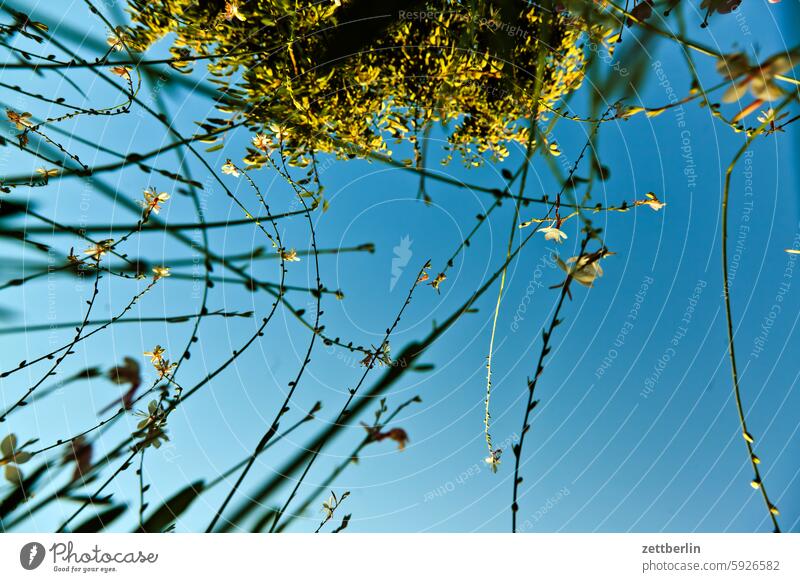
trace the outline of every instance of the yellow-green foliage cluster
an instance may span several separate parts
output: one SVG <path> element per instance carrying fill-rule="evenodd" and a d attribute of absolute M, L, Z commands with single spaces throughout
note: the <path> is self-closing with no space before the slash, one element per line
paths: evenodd
<path fill-rule="evenodd" d="M 481 13 L 473 13 L 459 0 L 419 3 L 414 11 L 394 13 L 390 26 L 383 18 L 370 25 L 381 32 L 353 53 L 327 66 L 323 63 L 342 34 L 359 34 L 363 26 L 335 26 L 349 7 L 348 0 L 299 3 L 293 0 L 204 1 L 190 0 L 130 0 L 134 26 L 129 32 L 128 44 L 141 51 L 167 35 L 172 41 L 171 53 L 185 60 L 185 69 L 205 62 L 229 105 L 223 111 L 244 115 L 247 126 L 272 136 L 280 134 L 289 162 L 304 166 L 312 153 L 333 153 L 340 157 L 376 152 L 390 154 L 389 143 L 403 141 L 413 144 L 418 159 L 420 137 L 432 123 L 447 124 L 448 159 L 458 152 L 468 164 L 478 165 L 487 157 L 497 160 L 507 156 L 510 142 L 527 144 L 530 117 L 554 104 L 581 84 L 584 65 L 583 39 L 603 31 L 589 30 L 579 21 L 521 3 L 523 10 L 510 18 L 488 1 L 479 3 Z M 257 166 L 263 153 L 251 149 L 246 161 Z M 206 61 L 193 61 L 192 56 L 218 55 Z M 541 84 L 536 82 L 536 70 L 543 71 Z"/>

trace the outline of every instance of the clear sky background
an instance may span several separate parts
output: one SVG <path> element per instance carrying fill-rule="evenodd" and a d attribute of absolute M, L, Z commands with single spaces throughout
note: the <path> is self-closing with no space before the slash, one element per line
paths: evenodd
<path fill-rule="evenodd" d="M 519 519 L 524 531 L 770 531 L 761 495 L 750 487 L 751 472 L 732 397 L 721 286 L 720 203 L 724 170 L 745 139 L 689 103 L 682 128 L 674 112 L 606 124 L 599 135 L 599 155 L 612 177 L 594 190 L 594 202 L 612 205 L 654 191 L 668 206 L 592 216 L 614 256 L 604 261 L 605 276 L 591 290 L 575 287 L 537 391 L 539 401 L 525 445 Z M 483 432 L 485 369 L 496 287 L 421 357 L 435 369 L 405 374 L 387 396 L 390 409 L 418 394 L 423 401 L 407 407 L 390 426 L 406 429 L 411 439 L 404 452 L 388 441 L 371 444 L 335 483 L 335 492 L 352 492 L 341 511 L 352 514 L 351 531 L 509 531 L 513 466 L 510 444 L 520 435 L 526 386 L 541 348 L 541 330 L 551 316 L 562 274 L 550 260 L 553 245 L 538 235 L 509 270 L 496 339 L 492 408 L 494 441 L 506 449 L 497 475 L 488 470 Z M 783 135 L 761 138 L 732 174 L 730 221 L 732 300 L 744 400 L 768 490 L 780 510 L 783 530 L 800 531 L 800 416 L 797 264 L 782 249 L 800 245 L 796 127 Z M 430 258 L 437 273 L 494 199 L 485 193 L 428 181 L 429 207 L 417 200 L 418 176 L 379 163 L 322 161 L 329 211 L 314 215 L 320 249 L 374 243 L 376 252 L 320 256 L 322 283 L 345 294 L 343 301 L 323 296 L 325 332 L 359 344 L 379 344 L 422 264 Z M 144 467 L 151 509 L 191 481 L 212 479 L 250 453 L 269 424 L 306 350 L 310 333 L 281 308 L 265 336 L 170 417 L 170 446 L 147 454 Z M 131 168 L 88 181 L 56 180 L 47 188 L 17 189 L 11 196 L 64 223 L 131 224 L 137 217 L 96 188 L 105 180 L 120 199 L 137 200 L 149 185 L 174 194 L 161 217 L 171 223 L 195 221 L 192 203 L 170 179 Z M 449 316 L 502 264 L 514 207 L 504 203 L 456 261 L 439 293 L 421 286 L 391 341 L 395 354 Z M 319 399 L 325 404 L 319 415 L 258 459 L 233 506 L 238 505 L 337 413 L 363 371 L 354 355 L 318 344 L 284 424 L 288 427 Z M 747 0 L 738 14 L 714 17 L 709 29 L 701 30 L 695 2 L 685 7 L 690 36 L 721 51 L 744 50 L 764 57 L 797 44 L 798 1 L 776 4 Z M 256 312 L 255 319 L 206 318 L 178 380 L 191 387 L 244 343 L 272 303 L 266 293 L 250 293 L 218 267 L 213 275 L 230 279 L 211 288 L 208 308 Z M 1 429 L 48 444 L 96 423 L 99 411 L 123 391 L 101 378 L 75 384 L 12 415 Z M 106 368 L 143 352 L 159 342 L 176 359 L 189 339 L 190 324 L 123 324 L 82 343 L 61 371 L 64 377 L 90 365 Z M 91 288 L 64 275 L 0 293 L 4 327 L 80 320 Z M 82 119 L 63 127 L 119 153 L 148 151 L 172 140 L 161 125 L 136 108 L 127 116 Z M 651 107 L 687 93 L 690 79 L 677 47 L 661 41 L 650 56 L 664 68 L 639 90 L 641 102 Z M 91 42 L 104 41 L 107 31 L 76 1 L 69 11 L 46 2 L 6 2 L 55 28 L 85 30 L 83 57 L 102 55 Z M 208 99 L 168 82 L 144 87 L 139 97 L 148 104 L 167 102 L 180 132 L 191 135 L 200 119 L 217 115 Z M 200 308 L 197 282 L 172 277 L 142 299 L 131 316 L 190 315 Z M 70 340 L 70 329 L 0 335 L 3 370 Z M 459 161 L 440 167 L 441 133 L 433 132 L 430 167 L 471 184 L 498 188 L 501 168 L 518 168 L 520 152 L 504 163 L 466 171 Z M 302 500 L 365 435 L 356 423 L 324 450 L 298 495 Z M 196 159 L 186 159 L 193 178 L 205 185 L 202 196 L 209 222 L 243 217 Z M 160 232 L 134 238 L 124 250 L 155 262 L 198 255 Z M 259 231 L 248 225 L 210 231 L 211 245 L 217 252 L 232 256 L 269 243 Z M 228 481 L 205 493 L 177 523 L 177 531 L 203 531 L 232 483 Z M 2 280 L 37 271 L 47 255 L 3 241 Z M 2 73 L 3 83 L 20 83 L 50 97 L 83 98 L 62 77 Z M 96 317 L 117 313 L 143 284 L 104 277 Z M 129 531 L 136 520 L 137 477 L 129 470 L 107 490 L 132 506 L 110 530 Z M 291 188 L 266 169 L 255 176 L 276 212 L 296 208 Z M 118 102 L 120 96 L 90 73 L 68 74 L 96 107 Z M 0 405 L 9 406 L 45 371 L 39 366 L 0 381 Z M 564 160 L 575 160 L 586 138 L 587 126 L 562 122 L 555 132 Z M 0 176 L 24 174 L 43 164 L 8 145 L 0 149 Z M 526 195 L 553 194 L 558 188 L 541 156 L 532 166 Z M 240 130 L 217 152 L 203 154 L 213 168 L 241 156 L 250 134 Z M 20 530 L 53 530 L 74 505 L 66 502 L 28 520 Z M 299 217 L 280 222 L 287 247 L 309 248 L 308 224 Z M 3 90 L 2 105 L 46 117 L 59 109 Z M 97 456 L 133 430 L 138 419 L 130 415 L 101 436 Z M 89 165 L 106 163 L 114 157 L 67 138 L 65 144 Z M 288 283 L 308 286 L 313 280 L 313 261 L 289 264 Z M 321 518 L 322 496 L 290 529 L 312 532 Z M 278 261 L 243 262 L 260 279 L 277 281 Z M 76 237 L 36 235 L 63 253 L 86 245 Z M 711 58 L 695 55 L 701 80 L 709 86 L 720 81 Z M 560 256 L 575 255 L 581 238 L 572 220 Z M 258 203 L 243 181 L 223 177 L 254 210 Z M 572 104 L 583 112 L 593 84 L 590 77 Z M 154 164 L 177 172 L 179 159 L 168 152 Z M 313 312 L 307 295 L 294 292 L 287 299 Z M 393 258 L 407 256 L 408 264 L 393 273 Z M 364 384 L 368 389 L 384 372 L 376 368 Z M 286 500 L 286 486 L 266 507 Z M 541 209 L 523 208 L 524 220 Z M 33 218 L 13 224 L 42 225 Z M 105 13 L 119 19 L 118 6 Z M 172 271 L 191 274 L 190 265 Z"/>

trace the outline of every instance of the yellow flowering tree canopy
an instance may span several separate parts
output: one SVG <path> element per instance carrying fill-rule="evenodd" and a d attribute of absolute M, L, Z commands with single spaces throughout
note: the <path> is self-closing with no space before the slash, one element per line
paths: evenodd
<path fill-rule="evenodd" d="M 295 165 L 305 165 L 313 153 L 334 153 L 340 157 L 367 152 L 389 153 L 390 142 L 403 141 L 413 144 L 417 157 L 420 135 L 433 123 L 447 124 L 448 154 L 460 153 L 468 164 L 478 165 L 487 157 L 493 160 L 506 158 L 510 142 L 528 143 L 529 119 L 580 86 L 585 62 L 583 40 L 602 33 L 601 29 L 520 1 L 510 14 L 489 2 L 478 5 L 478 12 L 459 1 L 400 3 L 415 7 L 386 14 L 393 3 L 347 2 L 318 2 L 299 8 L 285 0 L 251 0 L 245 3 L 198 2 L 194 0 L 135 0 L 131 9 L 135 26 L 130 30 L 129 47 L 142 51 L 166 36 L 172 41 L 171 52 L 182 60 L 177 66 L 188 72 L 193 65 L 206 63 L 221 92 L 221 111 L 243 116 L 247 126 L 271 136 L 280 135 L 288 160 Z M 246 161 L 260 166 L 261 152 L 252 149 Z"/>

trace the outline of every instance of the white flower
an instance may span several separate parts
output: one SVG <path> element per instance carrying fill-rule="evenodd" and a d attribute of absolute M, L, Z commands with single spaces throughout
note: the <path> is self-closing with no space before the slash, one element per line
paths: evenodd
<path fill-rule="evenodd" d="M 758 65 L 752 66 L 745 55 L 741 53 L 736 53 L 724 57 L 717 62 L 717 69 L 721 74 L 730 78 L 733 82 L 720 99 L 725 103 L 730 103 L 742 99 L 748 89 L 755 98 L 764 101 L 773 101 L 780 98 L 785 92 L 774 82 L 775 77 L 791 70 L 794 66 L 791 58 L 786 55 L 777 55 Z"/>
<path fill-rule="evenodd" d="M 634 206 L 639 206 L 644 205 L 648 206 L 655 211 L 657 211 L 667 205 L 658 199 L 656 195 L 652 192 L 647 192 L 645 195 L 647 199 L 645 200 L 637 200 L 634 202 Z"/>
<path fill-rule="evenodd" d="M 757 120 L 762 124 L 774 121 L 775 115 L 774 109 L 770 108 L 766 111 L 762 111 L 758 117 L 757 115 Z"/>
<path fill-rule="evenodd" d="M 272 148 L 272 143 L 270 138 L 266 135 L 262 133 L 258 133 L 252 138 L 252 142 L 255 147 L 260 150 L 265 152 L 269 152 Z"/>
<path fill-rule="evenodd" d="M 222 172 L 225 174 L 231 175 L 237 178 L 240 174 L 239 170 L 236 167 L 231 161 L 232 160 L 228 159 L 225 164 L 222 165 Z"/>
<path fill-rule="evenodd" d="M 560 268 L 566 272 L 573 280 L 586 287 L 592 287 L 595 279 L 603 275 L 602 267 L 599 265 L 599 261 L 604 255 L 603 250 L 589 255 L 584 255 L 569 258 L 566 264 L 556 256 L 556 261 Z"/>
<path fill-rule="evenodd" d="M 280 142 L 284 141 L 288 135 L 288 130 L 280 125 L 276 124 L 270 124 L 269 128 L 273 133 L 277 141 Z"/>
<path fill-rule="evenodd" d="M 301 260 L 297 255 L 296 249 L 292 249 L 288 250 L 280 250 L 280 255 L 283 260 L 287 262 L 297 262 Z"/>
<path fill-rule="evenodd" d="M 559 244 L 567 238 L 567 234 L 558 228 L 552 225 L 550 226 L 541 228 L 540 232 L 544 233 L 545 240 L 553 240 Z"/>
<path fill-rule="evenodd" d="M 122 27 L 116 27 L 107 37 L 107 44 L 115 51 L 121 51 L 125 48 L 123 43 L 127 40 L 127 36 Z"/>
<path fill-rule="evenodd" d="M 784 130 L 780 127 L 775 125 L 789 114 L 785 113 L 777 113 L 774 109 L 770 108 L 765 111 L 762 110 L 760 115 L 757 116 L 758 122 L 762 124 L 769 124 L 772 132 Z"/>
<path fill-rule="evenodd" d="M 497 449 L 491 452 L 490 456 L 486 457 L 484 460 L 490 467 L 493 473 L 495 473 L 498 471 L 498 467 L 500 463 L 500 457 L 502 453 L 502 449 Z"/>

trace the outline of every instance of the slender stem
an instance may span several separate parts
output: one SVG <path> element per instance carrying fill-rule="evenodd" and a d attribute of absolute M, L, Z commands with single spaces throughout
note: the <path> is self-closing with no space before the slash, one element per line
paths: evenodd
<path fill-rule="evenodd" d="M 320 332 L 321 302 L 321 292 L 316 297 L 316 305 L 315 320 L 310 341 L 304 359 L 294 380 L 289 383 L 290 387 L 283 402 L 270 426 L 260 440 L 237 480 L 220 506 L 206 529 L 207 534 L 212 532 L 230 502 L 236 493 L 254 464 L 257 457 L 276 433 L 281 419 L 289 410 L 289 404 L 302 376 L 310 362 L 310 358 L 317 336 Z M 314 224 L 310 216 L 310 210 L 305 201 L 304 196 L 309 192 L 304 188 L 293 181 L 286 168 L 282 143 L 281 145 L 281 158 L 283 165 L 283 171 L 273 163 L 273 166 L 289 183 L 295 191 L 296 196 L 304 208 L 311 235 L 311 244 L 314 255 L 316 281 L 318 288 L 322 288 L 320 277 L 319 261 Z M 258 197 L 262 204 L 266 204 L 260 192 L 256 189 Z M 282 248 L 278 248 L 283 257 Z M 256 186 L 251 180 L 251 185 Z"/>
<path fill-rule="evenodd" d="M 56 531 L 56 533 L 65 533 L 69 524 L 87 507 L 89 506 L 116 477 L 129 467 L 131 462 L 137 453 L 138 452 L 134 450 L 126 459 L 91 496 L 87 498 L 84 502 L 66 521 L 62 523 Z"/>
<path fill-rule="evenodd" d="M 246 318 L 252 317 L 253 312 L 228 312 L 221 309 L 216 311 L 204 313 L 195 313 L 155 317 L 115 318 L 100 320 L 89 320 L 86 326 L 119 324 L 126 323 L 168 323 L 172 324 L 181 323 L 185 323 L 197 318 L 213 317 L 216 316 L 227 318 L 233 318 L 237 317 Z M 40 331 L 48 331 L 53 329 L 72 328 L 82 323 L 73 321 L 74 322 L 63 322 L 55 324 L 44 324 L 28 326 L 7 327 L 0 330 L 0 335 L 6 335 L 18 333 L 30 333 Z"/>
<path fill-rule="evenodd" d="M 344 460 L 332 470 L 330 474 L 318 485 L 315 486 L 313 491 L 309 494 L 292 515 L 286 517 L 279 527 L 274 531 L 279 532 L 284 531 L 289 524 L 299 515 L 300 515 L 312 504 L 319 494 L 333 484 L 337 477 L 349 466 L 357 461 L 362 450 L 373 441 L 370 431 L 378 430 L 389 423 L 404 409 L 413 403 L 422 401 L 419 397 L 415 396 L 401 404 L 383 420 L 379 415 L 367 434 L 362 440 Z"/>
<path fill-rule="evenodd" d="M 144 512 L 146 508 L 145 499 L 145 490 L 143 470 L 145 453 L 146 449 L 142 448 L 140 455 L 140 461 L 138 471 L 137 470 L 139 481 L 139 509 L 138 513 L 139 525 L 140 530 L 143 530 L 144 520 Z"/>
<path fill-rule="evenodd" d="M 430 265 L 429 260 L 419 271 L 392 325 L 388 327 L 381 343 L 376 349 L 374 357 L 369 360 L 363 373 L 356 386 L 349 390 L 349 395 L 332 425 L 339 426 L 346 416 L 350 416 L 349 407 L 370 372 L 377 364 L 382 348 L 387 342 L 399 323 L 406 308 L 411 302 L 414 291 L 417 287 L 421 276 Z M 314 448 L 302 473 L 285 503 L 275 514 L 270 532 L 274 532 L 277 527 L 282 516 L 292 501 L 324 445 L 324 441 Z"/>
<path fill-rule="evenodd" d="M 25 405 L 25 400 L 48 378 L 53 375 L 57 369 L 68 355 L 72 353 L 72 349 L 82 338 L 83 331 L 87 324 L 99 292 L 100 271 L 97 270 L 93 286 L 91 298 L 87 301 L 88 305 L 84 318 L 80 326 L 76 328 L 76 332 L 71 342 L 64 347 L 64 354 L 57 358 L 55 362 L 41 378 L 34 384 L 28 388 L 24 395 L 0 415 L 0 422 L 4 422 L 10 413 L 19 407 Z"/>
<path fill-rule="evenodd" d="M 507 265 L 503 270 L 500 279 L 493 315 L 486 369 L 487 369 L 485 398 L 484 399 L 484 435 L 490 457 L 494 454 L 494 449 L 490 429 L 491 418 L 490 407 L 492 384 L 492 365 L 496 332 L 507 272 Z M 523 166 L 519 190 L 520 196 L 524 193 L 528 172 L 535 146 L 534 138 L 536 118 L 531 121 L 531 130 L 530 137 Z M 510 227 L 506 255 L 506 259 L 510 256 L 515 235 L 518 231 L 520 207 L 519 198 L 515 204 Z"/>
<path fill-rule="evenodd" d="M 745 143 L 738 151 L 726 170 L 721 210 L 721 246 L 723 286 L 723 294 L 725 306 L 728 347 L 731 369 L 734 397 L 743 438 L 754 475 L 753 484 L 760 490 L 776 533 L 781 532 L 776 514 L 777 510 L 770 500 L 759 470 L 760 459 L 754 454 L 753 438 L 748 429 L 744 407 L 741 396 L 739 377 L 735 352 L 733 319 L 730 298 L 727 243 L 728 239 L 728 216 L 730 185 L 733 170 L 740 158 L 749 148 L 752 142 L 761 132 L 758 131 L 746 139 Z M 788 104 L 791 98 L 787 98 L 776 109 L 776 113 Z M 768 125 L 764 122 L 758 130 L 762 130 Z"/>
<path fill-rule="evenodd" d="M 544 368 L 543 363 L 550 350 L 550 342 L 555 327 L 560 324 L 559 315 L 569 291 L 572 280 L 572 274 L 568 274 L 562 286 L 557 304 L 547 330 L 543 332 L 543 343 L 538 359 L 533 380 L 529 379 L 527 384 L 528 394 L 519 443 L 513 446 L 512 449 L 515 459 L 512 502 L 511 506 L 512 516 L 512 534 L 517 532 L 517 515 L 519 508 L 518 502 L 519 494 L 519 486 L 523 479 L 519 476 L 522 453 L 525 437 L 530 428 L 529 417 L 536 404 L 534 398 L 535 390 Z M 588 232 L 582 243 L 578 257 L 583 257 L 586 246 L 592 236 Z"/>
<path fill-rule="evenodd" d="M 312 411 L 304 417 L 296 422 L 284 431 L 280 433 L 263 448 L 257 455 L 260 455 L 304 424 L 315 418 L 314 413 Z M 246 466 L 250 458 L 250 454 L 249 456 L 237 463 L 205 485 L 204 491 L 207 491 L 218 484 L 226 480 L 237 471 Z M 319 401 L 315 408 L 317 410 L 320 406 Z"/>
<path fill-rule="evenodd" d="M 16 367 L 7 371 L 0 373 L 0 378 L 6 377 L 27 367 L 47 359 L 51 359 L 56 354 L 66 350 L 66 354 L 57 360 L 57 364 L 70 353 L 72 348 L 80 342 L 102 331 L 119 320 L 126 313 L 132 309 L 141 298 L 154 287 L 155 283 L 153 280 L 146 288 L 134 296 L 120 313 L 115 317 L 105 321 L 102 325 L 85 334 L 84 335 L 85 328 L 92 323 L 88 319 L 91 309 L 88 310 L 86 316 L 82 322 L 74 339 L 70 342 L 48 353 L 33 359 L 23 361 Z M 0 417 L 0 422 L 4 419 L 9 410 Z M 97 272 L 97 277 L 99 278 L 101 271 L 98 267 Z M 50 376 L 54 368 L 45 376 Z"/>
<path fill-rule="evenodd" d="M 145 225 L 141 228 L 142 232 L 158 232 L 170 231 L 212 229 L 243 225 L 251 225 L 255 221 L 277 220 L 303 214 L 302 210 L 270 215 L 266 215 L 242 219 L 206 222 L 203 224 L 198 222 L 192 223 L 154 223 Z M 123 231 L 128 231 L 134 226 L 129 224 L 97 224 L 78 227 L 64 226 L 63 230 L 45 227 L 25 227 L 26 233 L 31 233 L 55 235 L 62 234 L 74 235 L 78 229 L 85 233 L 95 232 L 108 233 Z M 0 235 L 6 232 L 17 232 L 9 230 L 0 230 Z"/>

